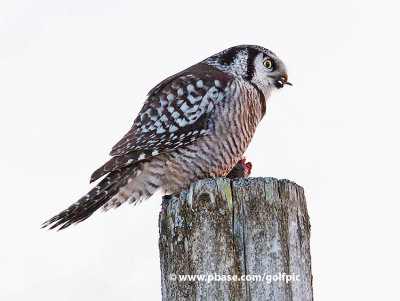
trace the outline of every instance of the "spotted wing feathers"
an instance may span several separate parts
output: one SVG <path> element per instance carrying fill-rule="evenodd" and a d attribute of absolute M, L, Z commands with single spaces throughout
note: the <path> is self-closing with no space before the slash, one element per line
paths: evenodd
<path fill-rule="evenodd" d="M 231 78 L 217 69 L 203 63 L 200 63 L 172 77 L 168 78 L 156 86 L 150 93 L 143 107 L 135 120 L 131 129 L 112 149 L 110 155 L 115 156 L 92 174 L 91 181 L 95 181 L 100 177 L 114 170 L 177 148 L 192 143 L 201 137 L 208 134 L 212 126 L 212 115 L 215 105 L 225 98 L 225 89 Z"/>

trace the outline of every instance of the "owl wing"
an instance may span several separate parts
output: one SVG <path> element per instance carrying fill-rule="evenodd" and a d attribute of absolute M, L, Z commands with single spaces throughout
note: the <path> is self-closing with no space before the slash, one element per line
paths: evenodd
<path fill-rule="evenodd" d="M 113 147 L 110 155 L 114 157 L 92 174 L 91 182 L 116 169 L 138 162 L 191 143 L 203 136 L 209 134 L 213 111 L 216 104 L 225 98 L 225 88 L 233 78 L 229 75 L 205 63 L 199 63 L 185 70 L 166 79 L 153 88 L 149 93 L 146 101 L 129 132 Z"/>

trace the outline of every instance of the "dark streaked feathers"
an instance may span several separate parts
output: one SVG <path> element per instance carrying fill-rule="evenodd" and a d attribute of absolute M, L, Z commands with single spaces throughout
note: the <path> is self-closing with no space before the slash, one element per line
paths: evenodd
<path fill-rule="evenodd" d="M 129 177 L 139 166 L 130 166 L 120 169 L 118 169 L 112 172 L 87 194 L 69 207 L 43 224 L 42 228 L 49 226 L 49 229 L 53 229 L 60 226 L 59 230 L 63 229 L 74 223 L 78 223 L 86 219 L 107 202 L 110 198 L 116 194 L 121 186 L 125 185 Z"/>
<path fill-rule="evenodd" d="M 219 70 L 202 62 L 169 78 L 155 87 L 154 92 L 145 103 L 131 129 L 113 148 L 110 154 L 114 157 L 93 173 L 91 177 L 91 182 L 114 170 L 163 153 L 191 143 L 203 136 L 209 134 L 209 130 L 213 106 L 224 98 L 224 90 L 231 77 Z"/>

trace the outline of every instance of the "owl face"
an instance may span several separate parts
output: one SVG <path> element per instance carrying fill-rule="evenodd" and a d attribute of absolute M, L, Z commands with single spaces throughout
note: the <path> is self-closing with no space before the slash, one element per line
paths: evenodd
<path fill-rule="evenodd" d="M 285 85 L 291 85 L 288 81 L 285 65 L 283 63 L 274 53 L 267 49 L 260 46 L 250 45 L 240 45 L 225 50 L 203 61 L 204 62 L 234 76 L 239 77 L 249 82 L 266 95 L 269 95 L 273 88 L 281 88 Z"/>
<path fill-rule="evenodd" d="M 283 63 L 276 55 L 269 51 L 268 52 L 264 51 L 256 54 L 252 62 L 254 66 L 250 66 L 250 69 L 253 68 L 253 71 L 248 79 L 252 83 L 258 87 L 262 92 L 268 91 L 273 88 L 282 88 L 285 84 L 291 85 L 288 80 L 286 69 Z"/>

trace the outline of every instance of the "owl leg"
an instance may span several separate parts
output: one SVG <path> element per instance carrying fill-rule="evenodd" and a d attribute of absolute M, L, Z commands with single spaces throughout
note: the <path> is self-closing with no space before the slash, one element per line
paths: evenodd
<path fill-rule="evenodd" d="M 250 175 L 252 167 L 252 163 L 251 162 L 247 162 L 246 164 L 246 159 L 244 158 L 241 160 L 240 160 L 228 174 L 226 177 L 229 178 L 233 179 L 234 178 L 243 178 L 247 179 Z"/>

